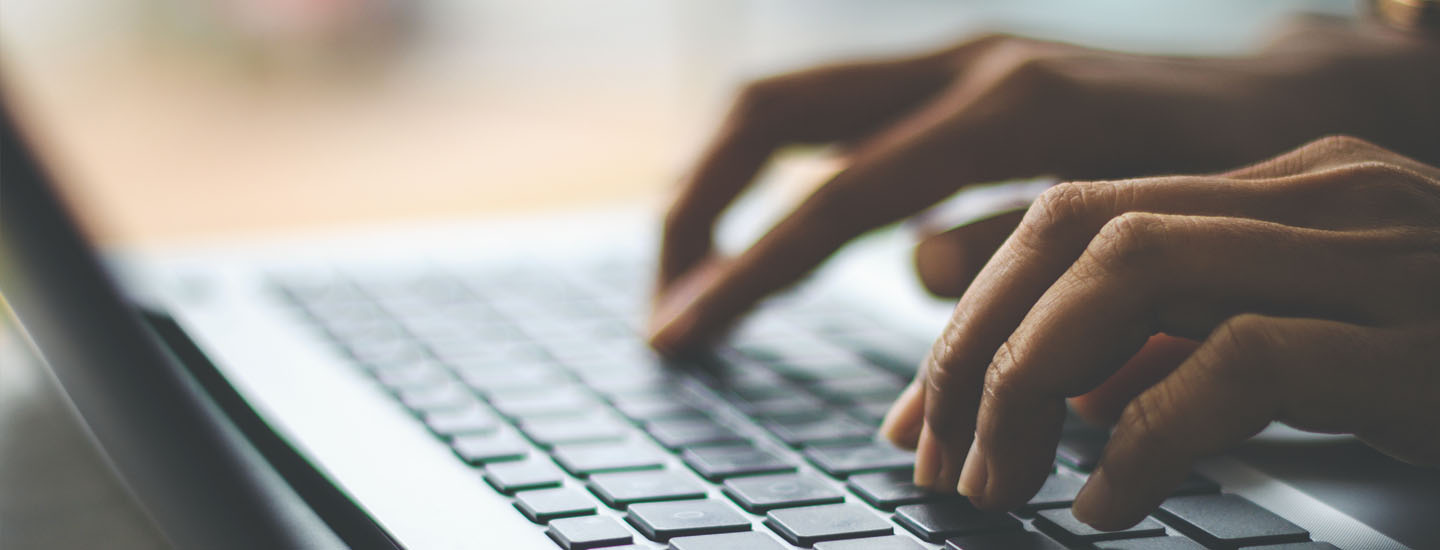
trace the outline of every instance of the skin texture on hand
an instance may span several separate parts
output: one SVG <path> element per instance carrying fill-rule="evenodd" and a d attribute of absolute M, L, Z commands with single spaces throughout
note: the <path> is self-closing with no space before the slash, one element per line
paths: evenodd
<path fill-rule="evenodd" d="M 1327 134 L 1355 134 L 1421 160 L 1440 163 L 1440 104 L 1431 97 L 1440 84 L 1440 44 L 1379 27 L 1310 21 L 1297 24 L 1256 56 L 1237 58 L 1194 58 L 1139 56 L 999 35 L 981 37 L 941 51 L 911 58 L 830 66 L 762 80 L 746 87 L 667 213 L 650 337 L 657 350 L 671 355 L 706 347 L 762 298 L 797 281 L 845 243 L 864 232 L 916 213 L 969 184 L 1040 175 L 1076 180 L 1222 170 L 1255 162 Z M 837 143 L 849 150 L 847 166 L 748 249 L 730 258 L 713 250 L 714 223 L 779 147 L 796 143 Z M 997 242 L 975 245 L 975 257 L 984 257 Z M 947 283 L 949 294 L 966 286 L 964 279 Z"/>
<path fill-rule="evenodd" d="M 1076 517 L 1100 529 L 1122 529 L 1142 519 L 1189 473 L 1193 460 L 1237 444 L 1276 420 L 1310 431 L 1354 434 L 1382 452 L 1413 463 L 1440 464 L 1440 278 L 1440 170 L 1353 138 L 1326 138 L 1258 165 L 1217 176 L 1181 176 L 1061 184 L 1041 197 L 967 290 L 916 380 L 897 402 L 882 430 L 895 444 L 917 449 L 917 482 L 967 495 L 982 509 L 1009 509 L 1022 504 L 1037 491 L 1051 468 L 1068 398 L 1080 397 L 1080 409 L 1103 422 L 1122 404 L 1112 439 L 1073 508 Z M 1200 342 L 1155 338 L 1159 332 Z"/>
<path fill-rule="evenodd" d="M 896 444 L 917 449 L 916 482 L 941 490 L 960 490 L 986 509 L 1019 506 L 1036 491 L 1051 463 L 1067 398 L 1087 420 L 1118 425 L 1104 458 L 1074 507 L 1076 515 L 1098 528 L 1122 528 L 1139 520 L 1188 472 L 1192 459 L 1243 440 L 1274 419 L 1315 431 L 1353 433 L 1386 453 L 1414 462 L 1440 463 L 1440 273 L 1440 160 L 1440 41 L 1366 25 L 1305 21 L 1252 57 L 1212 59 L 1138 56 L 1005 36 L 985 36 L 942 51 L 910 58 L 824 67 L 760 81 L 746 88 L 667 214 L 650 340 L 661 353 L 678 354 L 711 344 L 760 299 L 797 281 L 845 243 L 868 230 L 914 214 L 969 184 L 1046 174 L 1068 181 L 1103 180 L 1056 186 L 1024 215 L 1001 216 L 927 237 L 916 249 L 916 268 L 932 292 L 963 297 L 920 374 L 897 402 L 881 430 Z M 732 257 L 716 252 L 711 240 L 715 222 L 778 148 L 792 143 L 836 143 L 849 150 L 847 166 L 748 249 Z M 1158 174 L 1209 173 L 1257 162 L 1247 169 L 1208 176 L 1144 177 Z M 1313 139 L 1328 134 L 1354 134 L 1386 147 L 1351 138 Z"/>

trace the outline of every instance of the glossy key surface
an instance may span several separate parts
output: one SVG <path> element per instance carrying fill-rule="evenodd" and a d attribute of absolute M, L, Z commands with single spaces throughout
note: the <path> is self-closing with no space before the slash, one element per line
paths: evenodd
<path fill-rule="evenodd" d="M 1154 519 L 1147 517 L 1134 526 L 1119 531 L 1100 531 L 1076 519 L 1069 508 L 1042 510 L 1037 513 L 1034 525 L 1043 532 L 1068 544 L 1083 544 L 1109 540 L 1163 536 L 1165 532 L 1164 526 Z"/>
<path fill-rule="evenodd" d="M 1051 473 L 1039 490 L 1021 509 L 1027 511 L 1067 507 L 1072 503 L 1085 482 L 1083 479 L 1070 475 Z"/>
<path fill-rule="evenodd" d="M 833 477 L 846 477 L 855 473 L 902 469 L 911 467 L 914 462 L 914 454 L 897 448 L 887 443 L 872 441 L 858 444 L 818 445 L 807 448 L 804 453 L 808 460 Z"/>
<path fill-rule="evenodd" d="M 817 542 L 849 538 L 871 537 L 893 533 L 892 525 L 864 506 L 853 504 L 831 504 L 816 506 L 773 510 L 766 515 L 765 523 L 790 543 L 802 546 L 811 546 Z"/>
<path fill-rule="evenodd" d="M 595 514 L 596 504 L 593 498 L 578 489 L 564 487 L 519 492 L 514 505 L 531 520 L 538 523 L 545 523 L 553 519 L 559 518 Z"/>
<path fill-rule="evenodd" d="M 1231 494 L 1216 494 L 1174 497 L 1162 502 L 1158 515 L 1177 530 L 1209 547 L 1230 547 L 1307 541 L 1310 534 L 1304 529 L 1240 496 Z"/>
<path fill-rule="evenodd" d="M 854 442 L 863 442 L 872 438 L 874 434 L 873 428 L 848 416 L 837 413 L 831 413 L 823 416 L 793 419 L 779 419 L 766 422 L 765 426 L 779 439 L 790 446 L 798 447 L 812 444 Z"/>
<path fill-rule="evenodd" d="M 663 542 L 675 537 L 751 530 L 750 519 L 728 504 L 717 500 L 688 500 L 683 501 L 635 504 L 630 506 L 626 519 L 651 540 Z"/>
<path fill-rule="evenodd" d="M 709 419 L 695 419 L 665 420 L 655 421 L 647 424 L 646 429 L 661 445 L 672 450 L 677 450 L 691 447 L 741 443 L 745 442 L 745 438 L 729 428 Z"/>
<path fill-rule="evenodd" d="M 752 531 L 682 537 L 677 537 L 670 540 L 670 550 L 783 550 L 787 548 L 769 534 Z"/>
<path fill-rule="evenodd" d="M 797 469 L 794 464 L 770 452 L 747 445 L 733 445 L 718 447 L 702 447 L 684 450 L 681 458 L 693 469 L 702 476 L 712 481 L 717 481 L 734 476 L 788 472 Z"/>
<path fill-rule="evenodd" d="M 830 541 L 817 543 L 813 547 L 817 550 L 925 550 L 920 544 L 907 537 L 899 535 L 891 535 L 887 536 Z"/>
<path fill-rule="evenodd" d="M 935 494 L 913 484 L 913 471 L 909 469 L 853 475 L 847 479 L 847 486 L 857 495 L 875 507 L 891 511 L 898 506 L 945 498 L 941 495 Z"/>
<path fill-rule="evenodd" d="M 508 431 L 502 431 L 485 434 L 458 436 L 451 441 L 451 445 L 456 454 L 470 464 L 485 464 L 493 462 L 519 460 L 528 455 L 531 451 L 530 445 L 517 435 Z"/>
<path fill-rule="evenodd" d="M 1065 550 L 1065 546 L 1039 533 L 1023 531 L 955 537 L 947 539 L 945 549 L 950 550 Z"/>
<path fill-rule="evenodd" d="M 548 458 L 536 457 L 524 461 L 492 463 L 486 466 L 484 476 L 487 481 L 500 492 L 512 495 L 515 491 L 559 486 L 564 478 L 564 474 Z"/>
<path fill-rule="evenodd" d="M 613 518 L 602 516 L 585 516 L 580 517 L 556 519 L 550 522 L 546 533 L 565 550 L 584 550 L 630 543 L 634 540 L 632 532 L 623 524 Z"/>
<path fill-rule="evenodd" d="M 689 475 L 683 472 L 670 470 L 647 471 L 599 474 L 592 475 L 587 486 L 611 508 L 621 509 L 635 503 L 704 498 L 706 489 Z"/>
<path fill-rule="evenodd" d="M 659 451 L 648 445 L 632 442 L 623 444 L 583 444 L 557 447 L 552 454 L 556 462 L 573 475 L 583 477 L 596 473 L 652 469 L 658 469 L 664 464 L 664 458 Z"/>
<path fill-rule="evenodd" d="M 896 521 L 926 541 L 938 543 L 952 537 L 1020 529 L 1020 522 L 1007 514 L 982 512 L 973 507 L 967 499 L 957 497 L 931 502 L 901 506 L 896 509 Z"/>
<path fill-rule="evenodd" d="M 805 474 L 782 474 L 773 475 L 738 477 L 727 480 L 724 484 L 724 492 L 744 508 L 753 513 L 762 513 L 776 508 L 835 503 L 843 501 L 844 495 L 816 476 Z"/>

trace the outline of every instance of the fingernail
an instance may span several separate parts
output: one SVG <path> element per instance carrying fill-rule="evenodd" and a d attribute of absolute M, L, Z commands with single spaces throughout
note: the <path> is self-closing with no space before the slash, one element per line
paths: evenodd
<path fill-rule="evenodd" d="M 920 392 L 920 385 L 913 381 L 896 400 L 885 416 L 879 431 L 888 441 L 899 446 L 908 445 L 911 434 L 906 432 L 913 432 L 913 418 L 906 417 L 913 416 L 910 412 L 914 405 L 913 401 L 919 398 Z"/>
<path fill-rule="evenodd" d="M 1088 525 L 1092 525 L 1103 520 L 1103 511 L 1109 507 L 1112 500 L 1112 488 L 1103 467 L 1098 467 L 1089 477 L 1087 482 L 1077 496 L 1072 508 L 1072 515 L 1078 520 Z"/>
<path fill-rule="evenodd" d="M 978 436 L 972 443 L 966 457 L 957 487 L 959 493 L 972 499 L 978 501 L 983 498 L 988 478 L 988 469 Z"/>
<path fill-rule="evenodd" d="M 915 469 L 913 479 L 914 484 L 923 488 L 928 488 L 933 486 L 938 470 L 939 450 L 936 442 L 930 432 L 928 426 L 924 426 L 921 431 L 917 445 Z"/>

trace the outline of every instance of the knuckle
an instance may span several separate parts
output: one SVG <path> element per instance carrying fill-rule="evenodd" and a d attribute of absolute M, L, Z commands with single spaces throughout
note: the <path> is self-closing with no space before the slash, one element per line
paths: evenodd
<path fill-rule="evenodd" d="M 1117 424 L 1117 431 L 1122 432 L 1140 448 L 1151 449 L 1172 445 L 1173 432 L 1165 426 L 1164 414 L 1175 400 L 1163 385 L 1157 385 L 1130 402 L 1124 409 Z"/>
<path fill-rule="evenodd" d="M 1275 355 L 1283 346 L 1280 335 L 1269 318 L 1259 314 L 1245 313 L 1227 319 L 1216 328 L 1211 337 L 1214 343 L 1213 353 L 1208 356 L 1208 370 L 1223 378 L 1248 377 L 1257 375 L 1255 367 L 1268 368 L 1280 363 Z"/>
<path fill-rule="evenodd" d="M 1013 376 L 1014 368 L 1019 359 L 1016 355 L 1017 345 L 1010 340 L 1006 340 L 997 350 L 991 363 L 985 372 L 984 383 L 984 394 L 986 398 L 999 402 L 1010 398 L 1016 394 L 1018 389 L 1017 379 Z"/>
<path fill-rule="evenodd" d="M 1030 206 L 1016 232 L 1018 238 L 1031 249 L 1039 248 L 1043 243 L 1053 242 L 1083 234 L 1093 225 L 1095 193 L 1092 186 L 1097 185 L 1067 182 L 1052 187 L 1040 195 Z"/>
<path fill-rule="evenodd" d="M 1338 135 L 1329 135 L 1318 139 L 1306 145 L 1302 149 L 1316 154 L 1333 155 L 1357 154 L 1369 152 L 1380 151 L 1379 147 L 1363 139 L 1348 135 L 1336 134 Z"/>
<path fill-rule="evenodd" d="M 1127 212 L 1107 221 L 1094 238 L 1085 253 L 1096 266 L 1113 269 L 1127 269 L 1143 263 L 1150 262 L 1165 252 L 1171 224 L 1165 216 L 1141 212 Z"/>

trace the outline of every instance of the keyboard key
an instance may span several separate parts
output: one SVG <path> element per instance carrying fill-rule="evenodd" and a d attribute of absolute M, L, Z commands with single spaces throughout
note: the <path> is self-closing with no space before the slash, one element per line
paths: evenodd
<path fill-rule="evenodd" d="M 894 533 L 890 523 L 863 506 L 852 504 L 830 504 L 809 507 L 776 509 L 767 513 L 765 523 L 787 541 L 798 546 L 811 546 L 818 542 L 841 539 L 879 536 Z"/>
<path fill-rule="evenodd" d="M 502 423 L 493 413 L 478 405 L 466 407 L 467 408 L 435 411 L 424 414 L 423 420 L 429 429 L 440 437 L 449 438 L 460 435 L 491 433 L 498 429 Z"/>
<path fill-rule="evenodd" d="M 657 469 L 661 468 L 665 457 L 652 447 L 635 442 L 620 444 L 587 444 L 557 447 L 552 454 L 559 465 L 574 476 L 584 477 L 596 473 L 618 472 L 623 471 Z"/>
<path fill-rule="evenodd" d="M 1154 538 L 1136 539 L 1100 542 L 1095 545 L 1096 550 L 1205 550 L 1204 546 L 1192 540 L 1181 537 L 1158 537 Z M 1270 547 L 1265 550 L 1277 550 L 1284 547 Z M 1324 550 L 1323 547 L 1314 550 Z"/>
<path fill-rule="evenodd" d="M 553 519 L 594 514 L 597 510 L 593 499 L 580 490 L 569 488 L 554 488 L 520 492 L 516 497 L 515 506 L 527 517 L 537 523 L 546 523 Z"/>
<path fill-rule="evenodd" d="M 507 431 L 502 431 L 480 435 L 467 435 L 455 437 L 451 442 L 452 449 L 463 459 L 470 464 L 484 464 L 495 462 L 519 460 L 525 457 L 531 450 L 530 445 L 518 436 Z"/>
<path fill-rule="evenodd" d="M 1092 471 L 1101 458 L 1105 444 L 1108 442 L 1109 434 L 1104 430 L 1072 423 L 1068 425 L 1062 435 L 1056 451 L 1056 460 L 1066 466 L 1084 472 Z"/>
<path fill-rule="evenodd" d="M 548 448 L 563 444 L 588 443 L 621 441 L 634 428 L 608 416 L 596 415 L 577 418 L 543 418 L 521 422 L 518 426 L 521 432 L 541 447 Z"/>
<path fill-rule="evenodd" d="M 427 361 L 420 361 L 397 368 L 387 369 L 375 372 L 375 377 L 378 382 L 395 391 L 417 389 L 441 385 L 452 380 L 451 376 L 445 368 L 435 363 Z"/>
<path fill-rule="evenodd" d="M 928 542 L 939 543 L 951 537 L 1007 531 L 1020 529 L 1020 522 L 1007 514 L 982 512 L 974 508 L 967 499 L 960 497 L 953 497 L 938 501 L 901 506 L 896 509 L 896 521 Z"/>
<path fill-rule="evenodd" d="M 882 442 L 870 442 L 859 444 L 833 445 L 818 445 L 807 448 L 804 452 L 807 459 L 831 476 L 843 478 L 855 473 L 902 469 L 910 467 L 914 464 L 914 454 Z"/>
<path fill-rule="evenodd" d="M 612 405 L 624 415 L 633 421 L 641 423 L 655 420 L 685 418 L 694 418 L 704 415 L 699 410 L 692 406 L 673 398 L 665 397 L 646 396 L 635 398 L 622 399 L 618 398 L 612 400 Z"/>
<path fill-rule="evenodd" d="M 602 516 L 587 516 L 581 517 L 558 519 L 550 522 L 546 533 L 565 550 L 581 550 L 627 544 L 633 541 L 633 536 L 630 530 L 613 518 Z"/>
<path fill-rule="evenodd" d="M 656 541 L 663 542 L 675 537 L 744 531 L 750 530 L 751 524 L 749 519 L 725 503 L 715 500 L 690 500 L 684 501 L 635 504 L 629 507 L 626 519 L 647 537 Z"/>
<path fill-rule="evenodd" d="M 1220 492 L 1220 485 L 1214 481 L 1199 474 L 1191 473 L 1171 494 L 1175 496 L 1214 493 Z"/>
<path fill-rule="evenodd" d="M 913 470 L 906 469 L 849 476 L 847 486 L 865 501 L 878 508 L 886 510 L 893 510 L 898 506 L 946 498 L 913 484 Z"/>
<path fill-rule="evenodd" d="M 1302 543 L 1293 543 L 1270 546 L 1266 546 L 1261 550 L 1339 550 L 1335 545 L 1325 542 L 1306 542 Z"/>
<path fill-rule="evenodd" d="M 892 406 L 892 401 L 864 401 L 856 404 L 846 410 L 847 413 L 859 420 L 872 426 L 877 427 L 881 424 Z"/>
<path fill-rule="evenodd" d="M 1231 494 L 1217 495 L 1176 496 L 1161 503 L 1159 515 L 1167 523 L 1184 534 L 1209 547 L 1232 547 L 1307 541 L 1309 532 L 1240 496 Z"/>
<path fill-rule="evenodd" d="M 786 550 L 783 546 L 770 535 L 763 533 L 751 531 L 742 532 L 671 538 L 669 550 Z"/>
<path fill-rule="evenodd" d="M 503 493 L 510 494 L 519 491 L 560 486 L 565 476 L 552 462 L 545 458 L 533 458 L 525 461 L 492 463 L 486 466 L 484 477 L 494 488 Z"/>
<path fill-rule="evenodd" d="M 600 405 L 598 400 L 587 391 L 575 386 L 562 386 L 562 387 L 539 392 L 534 391 L 514 392 L 500 392 L 489 394 L 490 404 L 507 417 L 519 420 L 526 420 L 539 418 L 573 416 L 584 416 L 597 410 Z"/>
<path fill-rule="evenodd" d="M 422 414 L 440 411 L 471 408 L 480 406 L 480 402 L 466 386 L 457 382 L 449 382 L 444 384 L 401 390 L 396 393 L 397 397 L 407 408 Z"/>
<path fill-rule="evenodd" d="M 1031 498 L 1027 504 L 1022 507 L 1022 511 L 1031 512 L 1038 510 L 1069 507 L 1084 484 L 1084 480 L 1077 477 L 1051 473 L 1035 496 Z"/>
<path fill-rule="evenodd" d="M 734 476 L 789 472 L 796 471 L 796 466 L 769 452 L 746 445 L 741 446 L 707 447 L 688 449 L 683 452 L 682 459 L 693 469 L 708 480 L 717 481 Z"/>
<path fill-rule="evenodd" d="M 1136 525 L 1126 529 L 1117 531 L 1100 531 L 1081 522 L 1073 516 L 1069 508 L 1042 510 L 1037 513 L 1034 524 L 1037 529 L 1065 543 L 1078 545 L 1108 540 L 1164 536 L 1165 532 L 1164 526 L 1153 519 L 1147 517 Z"/>
<path fill-rule="evenodd" d="M 729 428 L 709 419 L 694 419 L 692 420 L 667 420 L 651 422 L 646 427 L 647 431 L 664 447 L 674 450 L 697 446 L 741 443 L 747 441 L 744 437 Z"/>
<path fill-rule="evenodd" d="M 820 479 L 812 476 L 800 474 L 781 474 L 760 476 L 732 478 L 724 482 L 724 492 L 744 508 L 753 513 L 762 513 L 776 508 L 825 504 L 843 502 L 844 495 L 831 487 Z"/>
<path fill-rule="evenodd" d="M 1065 546 L 1039 533 L 1022 531 L 966 536 L 947 539 L 945 549 L 950 550 L 1065 550 Z"/>
<path fill-rule="evenodd" d="M 904 390 L 904 384 L 900 379 L 888 374 L 876 374 L 864 376 L 837 378 L 828 378 L 819 380 L 809 386 L 811 391 L 827 400 L 845 402 L 874 400 L 879 401 L 893 401 Z"/>
<path fill-rule="evenodd" d="M 922 546 L 911 539 L 901 535 L 891 535 L 889 536 L 831 541 L 818 543 L 814 545 L 815 550 L 925 550 Z"/>
<path fill-rule="evenodd" d="M 602 474 L 592 475 L 588 484 L 589 488 L 609 506 L 616 509 L 623 509 L 634 503 L 704 498 L 706 489 L 683 472 L 664 470 Z"/>
<path fill-rule="evenodd" d="M 740 401 L 736 406 L 747 415 L 758 418 L 771 419 L 777 419 L 821 416 L 827 404 L 818 398 L 807 394 L 799 393 L 788 393 L 750 401 Z"/>
<path fill-rule="evenodd" d="M 567 383 L 572 379 L 562 371 L 541 364 L 529 365 L 511 365 L 501 367 L 471 368 L 460 370 L 460 378 L 466 385 L 483 394 L 499 392 L 531 391 L 540 390 L 553 385 Z"/>
<path fill-rule="evenodd" d="M 766 428 L 782 441 L 794 447 L 823 443 L 862 442 L 871 439 L 874 434 L 874 428 L 837 413 L 831 413 L 820 417 L 795 419 L 791 420 L 785 419 L 774 420 L 765 423 Z"/>

